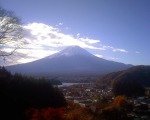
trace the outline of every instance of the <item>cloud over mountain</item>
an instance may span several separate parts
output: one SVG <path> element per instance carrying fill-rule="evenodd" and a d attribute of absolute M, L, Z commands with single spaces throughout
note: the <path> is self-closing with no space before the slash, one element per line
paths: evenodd
<path fill-rule="evenodd" d="M 20 72 L 24 74 L 48 75 L 53 74 L 87 74 L 98 75 L 105 74 L 107 73 L 125 69 L 131 67 L 131 65 L 127 65 L 122 63 L 111 61 L 106 60 L 95 56 L 84 49 L 78 46 L 71 46 L 59 52 L 44 58 L 28 63 L 16 65 L 8 67 L 9 70 L 13 72 Z"/>
<path fill-rule="evenodd" d="M 36 23 L 30 23 L 23 26 L 24 30 L 24 34 L 27 46 L 25 47 L 27 48 L 22 48 L 17 51 L 19 55 L 20 54 L 25 55 L 25 56 L 15 61 L 17 63 L 23 63 L 30 62 L 35 60 L 40 59 L 47 56 L 58 52 L 68 46 L 76 45 L 86 49 L 89 49 L 95 51 L 96 51 L 97 56 L 99 54 L 105 59 L 114 58 L 114 56 L 107 56 L 99 52 L 105 51 L 112 52 L 128 53 L 127 52 L 127 50 L 120 48 L 116 48 L 112 46 L 102 44 L 102 41 L 98 39 L 94 39 L 86 37 L 82 37 L 79 32 L 76 35 L 66 34 L 62 32 L 60 28 L 59 30 L 59 26 L 63 26 L 63 23 L 60 22 L 59 24 L 55 26 L 47 25 L 43 23 L 38 23 L 34 22 Z M 8 51 L 10 49 L 4 49 Z"/>
<path fill-rule="evenodd" d="M 25 38 L 28 44 L 27 49 L 22 49 L 17 52 L 22 53 L 26 53 L 28 54 L 28 58 L 23 58 L 18 60 L 18 62 L 25 62 L 32 61 L 37 59 L 42 58 L 48 55 L 53 54 L 61 50 L 67 46 L 76 45 L 86 49 L 97 50 L 104 51 L 121 52 L 126 52 L 127 50 L 120 48 L 114 48 L 113 46 L 105 45 L 102 44 L 101 40 L 88 38 L 89 37 L 81 37 L 80 33 L 79 33 L 75 36 L 68 34 L 64 34 L 59 28 L 59 26 L 63 26 L 63 23 L 60 23 L 54 27 L 54 26 L 47 25 L 42 23 L 31 23 L 23 26 L 24 30 Z M 109 58 L 108 56 L 107 58 Z"/>

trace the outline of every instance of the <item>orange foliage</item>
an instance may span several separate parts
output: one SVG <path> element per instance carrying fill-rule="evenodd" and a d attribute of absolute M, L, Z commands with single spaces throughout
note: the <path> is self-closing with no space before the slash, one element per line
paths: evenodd
<path fill-rule="evenodd" d="M 69 111 L 64 115 L 64 119 L 67 120 L 92 120 L 92 115 L 90 113 L 88 108 L 80 108 L 76 109 Z"/>
<path fill-rule="evenodd" d="M 45 109 L 30 109 L 26 111 L 26 113 L 27 119 L 32 120 L 65 120 L 63 118 L 65 110 L 64 112 L 64 108 L 47 108 Z"/>
<path fill-rule="evenodd" d="M 88 108 L 83 108 L 79 107 L 81 108 L 77 108 L 70 110 L 71 109 L 66 109 L 66 110 L 63 108 L 54 108 L 38 109 L 33 109 L 33 108 L 26 111 L 26 115 L 28 120 L 92 120 L 92 116 L 91 116 Z M 70 105 L 73 105 L 74 107 L 75 103 L 74 105 L 72 104 Z"/>
<path fill-rule="evenodd" d="M 100 111 L 99 119 L 100 118 L 108 120 L 123 120 L 121 119 L 125 120 L 127 119 L 127 118 L 125 110 L 126 112 L 126 108 L 128 104 L 126 98 L 127 97 L 121 96 L 117 96 L 111 104 L 107 106 L 103 109 Z"/>
<path fill-rule="evenodd" d="M 66 108 L 55 108 L 37 109 L 29 109 L 26 113 L 27 116 L 29 120 L 91 120 L 93 119 L 93 115 L 90 109 L 89 108 L 81 107 L 77 104 L 72 102 L 70 103 L 68 103 L 68 107 Z M 105 118 L 109 120 L 113 119 L 111 118 L 118 119 L 126 118 L 126 114 L 124 112 L 126 105 L 127 107 L 127 102 L 125 97 L 123 96 L 119 96 L 114 99 L 114 100 L 110 105 L 106 106 L 102 109 L 100 111 L 98 118 Z"/>
<path fill-rule="evenodd" d="M 127 104 L 127 100 L 125 96 L 117 96 L 114 100 L 112 104 L 112 106 L 117 107 L 125 107 Z"/>

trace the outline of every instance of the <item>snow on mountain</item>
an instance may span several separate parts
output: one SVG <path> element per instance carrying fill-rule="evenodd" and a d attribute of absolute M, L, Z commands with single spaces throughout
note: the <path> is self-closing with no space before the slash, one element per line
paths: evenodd
<path fill-rule="evenodd" d="M 106 59 L 99 58 L 93 55 L 84 49 L 78 46 L 71 46 L 55 54 L 38 60 L 28 63 L 18 65 L 14 65 L 9 67 L 7 67 L 7 69 L 13 72 L 19 72 L 25 74 L 31 74 L 29 75 L 36 74 L 59 74 L 100 74 L 105 74 L 111 72 L 113 72 L 126 69 L 130 67 L 131 67 L 131 65 L 127 65 L 125 64 L 112 61 L 104 60 Z"/>
<path fill-rule="evenodd" d="M 73 56 L 79 55 L 82 56 L 92 56 L 94 55 L 88 52 L 84 49 L 80 47 L 75 45 L 76 46 L 70 46 L 63 50 L 53 55 L 49 56 L 49 58 L 55 57 L 66 56 L 66 57 L 69 56 L 67 57 L 71 56 L 70 57 Z"/>

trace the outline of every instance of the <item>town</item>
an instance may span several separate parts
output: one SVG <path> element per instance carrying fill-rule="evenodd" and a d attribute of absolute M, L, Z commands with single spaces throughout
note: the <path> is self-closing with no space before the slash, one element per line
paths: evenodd
<path fill-rule="evenodd" d="M 115 97 L 112 92 L 112 88 L 110 87 L 104 89 L 98 88 L 95 84 L 91 83 L 78 83 L 80 84 L 76 84 L 69 86 L 65 86 L 59 87 L 63 93 L 67 101 L 68 102 L 72 102 L 77 104 L 81 106 L 79 107 L 87 107 L 89 108 L 94 112 L 99 109 L 101 109 L 101 106 L 103 106 L 103 104 L 107 104 L 112 103 Z M 145 93 L 145 96 L 131 97 L 126 97 L 127 99 L 128 104 L 132 106 L 128 109 L 130 109 L 127 114 L 130 119 L 131 117 L 131 120 L 149 120 L 150 118 L 150 91 L 148 88 Z"/>

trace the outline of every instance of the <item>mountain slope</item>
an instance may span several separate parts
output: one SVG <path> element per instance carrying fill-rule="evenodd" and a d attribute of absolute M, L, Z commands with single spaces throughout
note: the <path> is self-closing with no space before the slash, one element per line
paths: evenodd
<path fill-rule="evenodd" d="M 117 72 L 114 72 L 106 75 L 101 78 L 96 82 L 100 87 L 101 84 L 101 86 L 105 85 L 106 86 L 111 86 L 112 84 L 114 94 L 117 95 L 125 95 L 129 96 L 136 95 L 142 95 L 144 92 L 144 87 L 150 87 L 150 66 L 139 65 L 141 66 L 136 66 L 129 68 L 129 69 Z"/>
<path fill-rule="evenodd" d="M 132 66 L 121 63 L 110 61 L 100 58 L 97 57 L 88 52 L 84 49 L 78 46 L 71 46 L 53 55 L 46 57 L 42 59 L 38 60 L 28 63 L 17 65 L 15 65 L 7 67 L 7 69 L 13 72 L 20 72 L 20 73 L 33 75 L 34 74 L 57 74 L 104 74 L 115 71 L 127 69 L 128 68 Z"/>
<path fill-rule="evenodd" d="M 150 86 L 150 66 L 138 65 L 140 66 L 135 66 L 125 70 L 111 73 L 105 75 L 98 80 L 101 83 L 99 84 L 105 83 L 103 84 L 107 83 L 111 83 L 113 81 L 118 81 L 116 82 L 124 81 L 128 82 L 129 81 L 134 81 L 139 83 L 145 86 Z"/>

